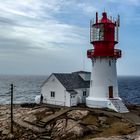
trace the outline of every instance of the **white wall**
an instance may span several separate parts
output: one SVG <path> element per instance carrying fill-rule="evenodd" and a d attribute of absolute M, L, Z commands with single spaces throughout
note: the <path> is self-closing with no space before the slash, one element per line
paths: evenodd
<path fill-rule="evenodd" d="M 107 98 L 109 97 L 109 93 L 108 88 L 109 86 L 113 86 L 113 94 L 114 98 L 116 97 L 117 99 L 118 95 L 118 90 L 117 77 L 116 66 L 116 62 L 115 58 L 97 58 L 93 60 L 92 72 L 91 77 L 90 89 L 90 93 L 89 97 L 95 98 L 99 99 L 97 98 Z M 109 60 L 111 63 L 111 65 L 109 65 Z"/>
<path fill-rule="evenodd" d="M 52 74 L 43 86 L 42 86 L 41 90 L 41 94 L 42 94 L 44 98 L 43 97 L 43 102 L 45 103 L 57 105 L 68 106 L 70 106 L 70 93 L 67 92 L 65 88 L 53 74 Z M 51 91 L 54 91 L 55 93 L 55 98 L 52 98 L 51 95 Z"/>
<path fill-rule="evenodd" d="M 89 88 L 82 88 L 80 89 L 75 89 L 75 91 L 79 94 L 76 94 L 78 104 L 79 103 L 85 103 L 86 101 L 86 97 L 90 96 L 89 95 Z M 83 95 L 83 91 L 86 91 L 86 96 L 84 98 Z"/>
<path fill-rule="evenodd" d="M 70 98 L 70 93 L 65 90 L 66 100 L 66 104 L 64 105 L 70 107 L 71 106 L 70 102 L 71 96 Z"/>

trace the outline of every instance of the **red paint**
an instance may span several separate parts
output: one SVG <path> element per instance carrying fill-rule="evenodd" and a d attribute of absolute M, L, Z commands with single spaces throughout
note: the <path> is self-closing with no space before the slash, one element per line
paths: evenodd
<path fill-rule="evenodd" d="M 118 33 L 119 19 L 118 17 L 118 21 L 112 21 L 112 19 L 108 19 L 106 11 L 102 13 L 102 17 L 99 21 L 98 18 L 98 13 L 96 13 L 96 22 L 91 24 L 91 44 L 93 44 L 94 50 L 88 50 L 87 53 L 88 58 L 91 58 L 99 56 L 102 57 L 107 57 L 105 56 L 119 58 L 121 57 L 121 50 L 116 50 L 115 48 L 115 44 L 119 43 L 117 42 L 119 41 L 115 39 L 118 38 Z"/>

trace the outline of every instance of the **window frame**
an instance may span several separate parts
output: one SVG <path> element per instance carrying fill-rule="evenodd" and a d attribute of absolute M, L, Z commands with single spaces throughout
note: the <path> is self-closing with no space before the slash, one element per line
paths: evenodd
<path fill-rule="evenodd" d="M 83 91 L 83 96 L 86 97 L 87 95 L 87 91 Z"/>
<path fill-rule="evenodd" d="M 53 98 L 55 98 L 55 91 L 51 91 L 50 93 L 50 97 Z"/>

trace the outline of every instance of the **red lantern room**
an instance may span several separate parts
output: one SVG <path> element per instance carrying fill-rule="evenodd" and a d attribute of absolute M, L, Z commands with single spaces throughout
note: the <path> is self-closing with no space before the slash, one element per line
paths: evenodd
<path fill-rule="evenodd" d="M 118 42 L 118 34 L 119 20 L 119 15 L 117 21 L 113 21 L 115 20 L 111 18 L 110 19 L 107 17 L 107 13 L 105 12 L 102 13 L 102 17 L 99 21 L 98 17 L 98 13 L 96 13 L 96 21 L 92 20 L 90 23 L 90 40 L 91 44 L 93 44 L 94 49 L 90 50 L 87 51 L 87 54 L 88 58 L 101 57 L 109 57 L 120 58 L 121 56 L 121 50 L 115 49 L 115 44 L 119 43 Z"/>

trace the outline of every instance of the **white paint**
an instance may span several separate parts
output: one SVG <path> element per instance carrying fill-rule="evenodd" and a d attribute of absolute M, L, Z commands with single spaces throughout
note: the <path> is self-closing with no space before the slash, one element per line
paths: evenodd
<path fill-rule="evenodd" d="M 75 90 L 76 94 L 71 94 L 71 92 L 68 92 L 66 89 L 55 76 L 53 73 L 47 80 L 44 84 L 41 89 L 41 93 L 43 96 L 43 103 L 46 103 L 55 105 L 68 106 L 68 107 L 73 106 L 77 106 L 78 103 L 85 103 L 86 101 L 86 97 L 88 97 L 89 93 L 89 88 L 74 89 L 74 92 Z M 55 92 L 55 96 L 53 99 L 51 96 L 51 91 Z M 86 96 L 83 96 L 83 91 L 86 91 Z"/>
<path fill-rule="evenodd" d="M 71 99 L 70 100 L 71 104 L 70 102 L 71 106 L 77 106 L 77 98 L 76 94 L 71 94 Z"/>
<path fill-rule="evenodd" d="M 113 86 L 113 98 L 116 99 L 120 99 L 118 95 L 118 87 L 117 80 L 116 63 L 116 59 L 114 58 L 101 58 L 100 57 L 92 59 L 92 71 L 91 75 L 90 90 L 89 97 L 86 98 L 86 102 L 87 106 L 92 107 L 102 108 L 103 107 L 108 107 L 109 97 L 109 86 Z"/>
<path fill-rule="evenodd" d="M 36 104 L 40 104 L 41 96 L 42 95 L 37 95 L 35 98 L 35 102 Z"/>
<path fill-rule="evenodd" d="M 77 95 L 77 102 L 80 103 L 86 103 L 86 99 L 89 95 L 89 88 L 82 88 L 80 89 L 75 89 L 75 90 L 77 93 L 76 97 Z M 83 92 L 86 91 L 86 96 L 83 96 Z"/>
<path fill-rule="evenodd" d="M 43 96 L 43 103 L 45 103 L 57 105 L 66 106 L 70 106 L 70 93 L 67 92 L 66 89 L 53 74 L 52 74 L 45 83 L 42 87 L 41 89 L 41 93 Z M 51 96 L 51 91 L 54 91 L 55 92 L 55 96 L 54 98 L 52 97 Z"/>

